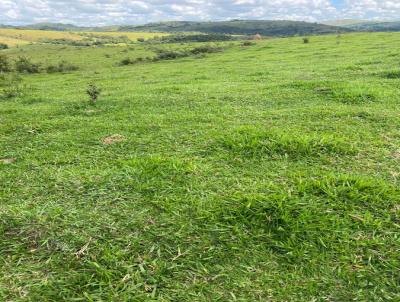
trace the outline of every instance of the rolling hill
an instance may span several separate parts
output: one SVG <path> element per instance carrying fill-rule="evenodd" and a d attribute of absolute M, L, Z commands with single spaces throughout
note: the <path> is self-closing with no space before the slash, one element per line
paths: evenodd
<path fill-rule="evenodd" d="M 366 20 L 354 19 L 338 19 L 336 20 L 331 20 L 321 21 L 320 23 L 322 24 L 334 26 L 342 26 L 344 27 L 358 24 L 370 22 Z"/>
<path fill-rule="evenodd" d="M 395 32 L 400 31 L 400 21 L 395 21 L 393 22 L 368 22 L 355 24 L 347 25 L 346 27 L 355 31 L 361 31 L 382 32 Z"/>
<path fill-rule="evenodd" d="M 284 20 L 272 21 L 260 20 L 262 21 L 248 20 L 231 20 L 233 21 L 210 22 L 199 22 L 179 21 L 155 23 L 139 26 L 121 26 L 120 31 L 149 31 L 172 32 L 197 32 L 223 34 L 260 34 L 268 36 L 289 36 L 315 34 L 325 34 L 341 32 L 347 32 L 352 31 L 351 29 L 321 24 L 295 21 L 288 21 Z"/>
<path fill-rule="evenodd" d="M 157 23 L 153 23 L 142 25 L 131 25 L 96 27 L 81 27 L 70 24 L 54 23 L 41 23 L 23 26 L 13 27 L 20 29 L 48 30 L 57 31 L 88 32 L 101 32 L 112 31 L 125 32 L 129 31 L 152 32 L 167 32 L 171 33 L 184 32 L 197 32 L 217 34 L 227 34 L 248 35 L 259 34 L 267 36 L 288 36 L 303 35 L 326 34 L 341 32 L 349 32 L 353 31 L 352 29 L 323 24 L 294 21 L 287 21 L 283 20 L 273 21 L 263 20 L 259 21 L 251 20 L 234 20 L 230 21 L 208 22 L 177 21 L 173 21 Z"/>

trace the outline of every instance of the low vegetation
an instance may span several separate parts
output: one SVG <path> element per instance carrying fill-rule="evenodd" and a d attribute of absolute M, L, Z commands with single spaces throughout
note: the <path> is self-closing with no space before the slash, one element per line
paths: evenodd
<path fill-rule="evenodd" d="M 179 43 L 200 42 L 214 42 L 231 41 L 235 41 L 243 39 L 248 37 L 241 36 L 237 36 L 221 34 L 174 34 L 172 35 L 164 36 L 160 37 L 156 37 L 147 41 L 147 42 L 152 43 Z"/>
<path fill-rule="evenodd" d="M 14 99 L 20 97 L 22 97 L 30 91 L 19 75 L 14 73 L 10 73 L 12 74 L 1 74 L 0 77 L 0 100 L 9 100 Z"/>
<path fill-rule="evenodd" d="M 55 65 L 50 65 L 46 67 L 47 74 L 48 73 L 65 72 L 69 72 L 78 70 L 79 68 L 79 67 L 70 63 L 65 61 L 62 61 Z"/>
<path fill-rule="evenodd" d="M 94 83 L 90 83 L 87 88 L 86 91 L 87 95 L 89 96 L 90 102 L 91 104 L 95 104 L 101 92 L 101 89 L 97 87 Z"/>
<path fill-rule="evenodd" d="M 23 56 L 19 56 L 15 62 L 15 69 L 17 72 L 24 73 L 39 73 L 41 68 L 40 64 L 36 63 L 34 63 L 28 58 Z"/>
<path fill-rule="evenodd" d="M 12 70 L 11 68 L 11 64 L 9 59 L 8 56 L 1 54 L 0 55 L 0 73 L 10 72 Z"/>
<path fill-rule="evenodd" d="M 153 49 L 155 55 L 144 58 L 143 57 L 131 58 L 125 58 L 121 60 L 119 65 L 123 66 L 126 65 L 131 65 L 146 62 L 153 62 L 165 60 L 173 60 L 193 56 L 201 56 L 207 54 L 220 52 L 224 51 L 222 47 L 217 47 L 210 45 L 203 45 L 205 46 L 200 46 L 189 49 L 176 49 L 160 48 L 158 47 Z"/>
<path fill-rule="evenodd" d="M 32 62 L 30 58 L 22 56 L 19 56 L 15 61 L 11 61 L 8 56 L 0 54 L 0 73 L 6 73 L 15 71 L 19 73 L 26 73 L 30 74 L 39 73 L 45 71 L 48 73 L 66 72 L 70 72 L 75 71 L 79 69 L 79 67 L 68 62 L 64 60 L 56 64 L 52 65 L 48 65 L 47 67 L 43 67 L 42 64 Z"/>
<path fill-rule="evenodd" d="M 106 44 L 99 47 L 80 47 L 65 44 L 39 43 L 37 38 L 54 34 L 32 32 L 32 44 L 13 46 L 0 53 L 0 301 L 271 301 L 275 302 L 298 301 L 400 301 L 399 223 L 400 219 L 400 79 L 398 75 L 400 35 L 396 33 L 342 34 L 339 43 L 337 35 L 312 36 L 309 45 L 302 44 L 306 33 L 290 38 L 212 42 L 140 43 L 130 37 L 132 44 Z M 209 26 L 201 22 L 195 26 Z"/>

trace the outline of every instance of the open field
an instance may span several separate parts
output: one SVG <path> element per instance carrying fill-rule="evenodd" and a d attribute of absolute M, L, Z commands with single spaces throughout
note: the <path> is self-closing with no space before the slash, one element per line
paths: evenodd
<path fill-rule="evenodd" d="M 0 43 L 4 43 L 10 46 L 22 45 L 30 43 L 40 42 L 43 40 L 51 40 L 64 39 L 76 41 L 84 40 L 86 38 L 90 36 L 100 37 L 104 36 L 115 37 L 119 37 L 124 36 L 133 41 L 135 41 L 139 38 L 147 39 L 152 38 L 156 36 L 163 36 L 168 35 L 163 33 L 156 33 L 134 32 L 76 32 L 56 31 L 34 30 L 28 30 L 12 29 L 0 28 Z"/>
<path fill-rule="evenodd" d="M 12 59 L 24 56 L 45 66 L 65 60 L 79 67 L 75 72 L 22 74 L 22 91 L 15 96 L 0 98 L 0 301 L 334 301 L 400 301 L 400 94 L 400 34 L 392 33 L 314 36 L 307 45 L 300 37 L 266 40 L 244 47 L 241 42 L 213 43 L 209 46 L 223 48 L 221 52 L 119 66 L 122 59 L 153 57 L 158 48 L 187 52 L 203 44 L 155 45 L 143 43 L 127 47 L 76 47 L 65 45 L 27 45 L 0 51 Z M 85 92 L 90 82 L 103 89 L 96 104 L 90 104 Z"/>
<path fill-rule="evenodd" d="M 150 39 L 148 38 L 153 38 L 157 36 L 160 37 L 168 35 L 170 34 L 165 33 L 158 33 L 140 32 L 85 32 L 87 33 L 83 33 L 83 35 L 88 34 L 92 34 L 98 36 L 105 36 L 116 37 L 125 36 L 129 38 L 130 40 L 135 41 L 139 38 Z"/>

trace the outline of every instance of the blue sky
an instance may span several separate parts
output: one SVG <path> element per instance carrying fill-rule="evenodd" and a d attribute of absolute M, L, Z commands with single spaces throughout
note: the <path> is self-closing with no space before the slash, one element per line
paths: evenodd
<path fill-rule="evenodd" d="M 334 6 L 339 9 L 345 8 L 344 7 L 345 5 L 345 1 L 341 0 L 332 0 L 332 2 L 333 6 Z"/>
<path fill-rule="evenodd" d="M 278 19 L 301 20 L 316 22 L 318 21 L 349 18 L 364 19 L 397 19 L 400 14 L 400 0 L 132 0 L 128 1 L 124 0 L 0 0 L 0 24 L 22 24 L 42 22 L 52 22 L 73 23 L 79 25 L 137 24 L 169 20 L 216 20 L 239 19 Z"/>

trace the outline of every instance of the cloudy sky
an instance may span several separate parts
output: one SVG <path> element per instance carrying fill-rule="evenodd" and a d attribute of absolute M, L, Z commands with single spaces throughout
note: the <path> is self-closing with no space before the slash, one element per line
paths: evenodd
<path fill-rule="evenodd" d="M 73 23 L 79 25 L 139 24 L 158 21 L 173 20 L 215 20 L 238 19 L 282 19 L 316 21 L 348 18 L 369 19 L 395 19 L 400 18 L 400 0 L 145 0 L 59 0 L 0 0 L 0 24 L 22 24 L 42 22 L 52 22 Z"/>

